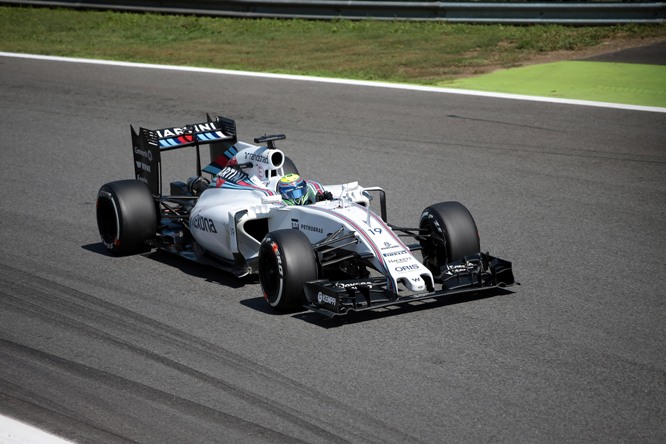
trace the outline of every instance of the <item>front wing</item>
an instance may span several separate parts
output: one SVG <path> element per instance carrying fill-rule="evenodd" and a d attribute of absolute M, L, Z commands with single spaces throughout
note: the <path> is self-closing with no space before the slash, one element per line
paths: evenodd
<path fill-rule="evenodd" d="M 421 293 L 401 295 L 388 290 L 385 277 L 373 277 L 365 279 L 339 281 L 321 280 L 307 282 L 304 287 L 307 302 L 305 308 L 328 317 L 332 317 L 390 306 L 395 306 L 421 300 L 438 298 L 466 293 L 477 293 L 515 284 L 511 262 L 482 253 L 478 253 L 442 267 L 442 272 L 438 279 L 441 289 Z"/>

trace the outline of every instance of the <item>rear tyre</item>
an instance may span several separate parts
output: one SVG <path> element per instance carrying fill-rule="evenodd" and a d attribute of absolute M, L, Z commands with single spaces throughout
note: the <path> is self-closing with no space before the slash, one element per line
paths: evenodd
<path fill-rule="evenodd" d="M 302 308 L 306 300 L 304 292 L 304 284 L 308 281 L 316 280 L 318 276 L 316 258 L 310 242 L 306 235 L 299 230 L 287 229 L 268 233 L 263 240 L 259 249 L 259 277 L 264 296 L 269 305 L 278 311 L 287 312 L 296 311 Z"/>
<path fill-rule="evenodd" d="M 422 213 L 419 226 L 423 234 L 431 235 L 420 241 L 424 263 L 433 273 L 439 274 L 441 267 L 451 262 L 462 259 L 466 256 L 480 252 L 480 243 L 477 226 L 472 216 L 466 207 L 458 202 L 443 202 L 427 207 Z"/>
<path fill-rule="evenodd" d="M 96 210 L 98 229 L 104 246 L 112 253 L 118 255 L 129 254 L 149 250 L 146 241 L 156 238 L 157 222 L 157 209 L 155 201 L 146 184 L 137 180 L 122 180 L 105 184 L 99 190 L 97 199 Z"/>

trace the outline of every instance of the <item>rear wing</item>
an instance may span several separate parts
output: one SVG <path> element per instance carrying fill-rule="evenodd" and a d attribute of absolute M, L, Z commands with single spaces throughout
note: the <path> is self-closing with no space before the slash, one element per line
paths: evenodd
<path fill-rule="evenodd" d="M 211 161 L 217 158 L 237 142 L 236 125 L 234 120 L 219 116 L 214 120 L 207 114 L 207 122 L 192 124 L 181 127 L 173 127 L 156 130 L 152 130 L 140 127 L 138 132 L 130 125 L 131 132 L 135 174 L 135 178 L 147 184 L 152 194 L 156 196 L 162 196 L 161 177 L 161 152 L 181 148 L 196 147 L 197 175 L 201 175 L 201 166 L 200 145 L 209 145 Z"/>

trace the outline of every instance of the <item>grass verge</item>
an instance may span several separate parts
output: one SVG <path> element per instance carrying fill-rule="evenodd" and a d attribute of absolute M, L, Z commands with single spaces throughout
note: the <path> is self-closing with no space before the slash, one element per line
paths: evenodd
<path fill-rule="evenodd" d="M 666 108 L 666 66 L 597 62 L 573 61 L 561 61 L 499 71 L 471 78 L 463 78 L 448 82 L 442 82 L 440 86 L 475 90 L 559 98 L 618 103 Z"/>
<path fill-rule="evenodd" d="M 586 51 L 592 53 L 651 40 L 666 39 L 666 25 L 633 25 L 578 27 L 548 25 L 520 26 L 452 24 L 437 22 L 327 21 L 218 18 L 20 7 L 0 7 L 0 51 L 206 67 L 434 85 L 462 77 L 486 73 L 495 69 L 520 66 L 553 53 L 564 59 Z"/>

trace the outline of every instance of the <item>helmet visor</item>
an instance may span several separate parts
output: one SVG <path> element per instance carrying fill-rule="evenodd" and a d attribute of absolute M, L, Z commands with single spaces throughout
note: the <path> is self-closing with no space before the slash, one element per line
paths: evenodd
<path fill-rule="evenodd" d="M 298 199 L 304 196 L 307 192 L 307 187 L 304 181 L 302 181 L 298 184 L 294 185 L 281 186 L 281 193 L 285 199 Z"/>

